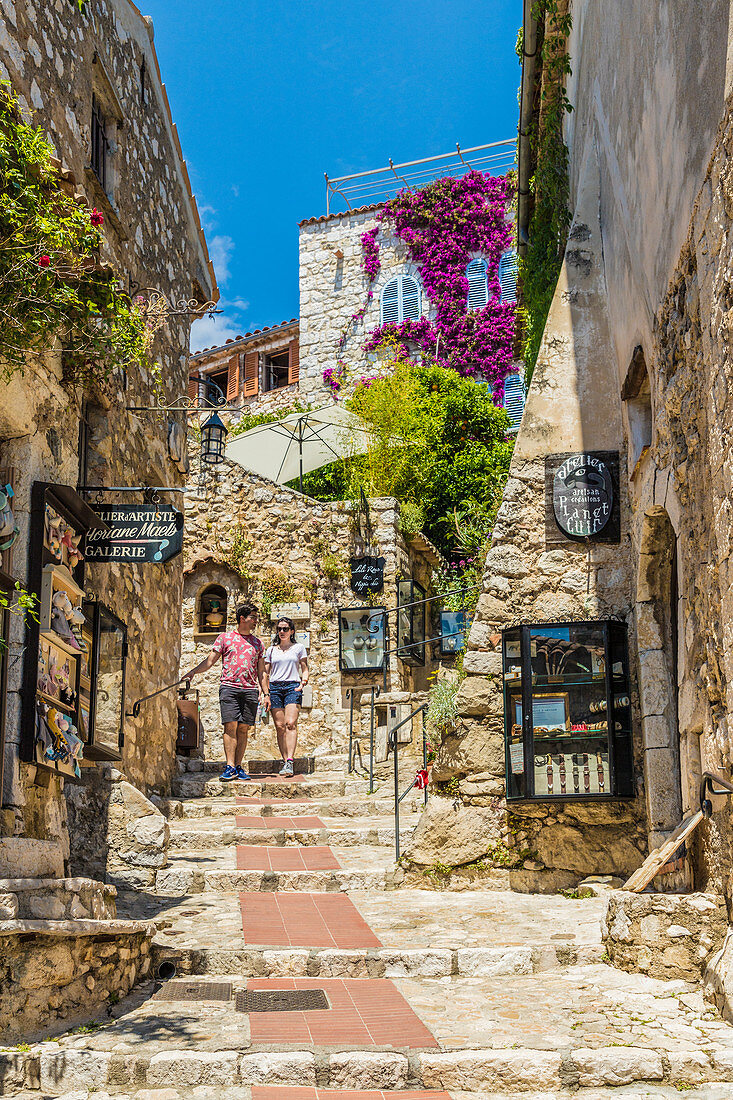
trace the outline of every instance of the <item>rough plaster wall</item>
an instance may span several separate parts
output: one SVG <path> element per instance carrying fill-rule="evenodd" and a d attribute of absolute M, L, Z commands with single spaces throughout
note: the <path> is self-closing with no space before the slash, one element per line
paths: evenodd
<path fill-rule="evenodd" d="M 355 691 L 355 731 L 359 733 L 359 693 L 375 681 L 339 672 L 337 607 L 359 606 L 365 601 L 349 588 L 348 559 L 354 549 L 347 504 L 320 503 L 249 473 L 231 462 L 204 476 L 194 454 L 186 502 L 185 544 L 186 574 L 182 614 L 182 673 L 201 661 L 208 654 L 213 638 L 196 639 L 196 600 L 202 589 L 212 583 L 221 584 L 229 593 L 227 629 L 235 628 L 234 609 L 240 594 L 261 601 L 257 578 L 263 569 L 281 569 L 310 604 L 311 620 L 298 626 L 310 631 L 309 664 L 314 706 L 302 710 L 299 722 L 299 752 L 325 746 L 342 751 L 348 738 L 348 704 L 344 693 L 349 687 Z M 398 503 L 389 497 L 369 503 L 376 541 L 385 560 L 384 592 L 374 597 L 374 605 L 392 608 L 396 605 L 396 578 L 411 575 L 429 591 L 430 563 L 417 541 L 408 545 L 400 535 Z M 205 758 L 223 759 L 218 695 L 220 665 L 192 682 L 200 692 Z M 223 562 L 217 543 L 225 542 L 228 529 L 244 523 L 252 546 L 247 562 L 253 581 L 243 584 Z M 410 668 L 395 656 L 390 659 L 389 692 L 423 691 L 434 664 L 429 646 L 426 667 Z M 325 536 L 330 550 L 341 557 L 346 576 L 333 585 L 319 570 L 319 547 L 313 543 Z M 278 758 L 273 723 L 259 730 L 251 747 L 254 756 Z M 273 626 L 262 614 L 258 633 L 264 645 L 270 644 Z M 394 639 L 394 615 L 389 628 Z"/>
<path fill-rule="evenodd" d="M 375 225 L 377 210 L 336 217 L 328 221 L 302 225 L 300 229 L 300 391 L 305 399 L 320 400 L 330 392 L 323 382 L 323 371 L 329 367 L 336 368 L 337 359 L 344 358 L 349 373 L 362 373 L 370 367 L 371 361 L 362 349 L 365 335 L 379 325 L 380 314 L 379 303 L 382 287 L 395 274 L 412 274 L 421 282 L 419 272 L 410 259 L 405 245 L 387 231 L 381 230 L 377 240 L 380 247 L 381 268 L 373 286 L 374 296 L 362 321 L 352 323 L 345 348 L 339 353 L 338 346 L 341 335 L 351 316 L 364 306 L 368 289 L 368 280 L 362 269 L 361 235 Z M 421 301 L 423 314 L 428 315 L 428 302 L 423 291 Z M 336 256 L 336 250 L 343 251 L 343 259 Z"/>
<path fill-rule="evenodd" d="M 630 616 L 632 589 L 626 495 L 622 486 L 622 540 L 620 545 L 594 544 L 591 549 L 576 543 L 545 549 L 544 459 L 547 454 L 586 449 L 623 450 L 620 406 L 611 358 L 598 202 L 599 172 L 595 158 L 588 156 L 564 262 L 548 320 L 487 559 L 482 589 L 463 664 L 467 675 L 458 692 L 459 725 L 455 735 L 444 739 L 434 766 L 434 779 L 441 782 L 457 777 L 465 816 L 475 814 L 477 806 L 496 810 L 505 789 L 504 739 L 501 646 L 495 637 L 509 624 Z M 513 803 L 504 809 L 501 822 L 483 838 L 482 850 L 490 853 L 499 838 L 506 848 L 526 851 L 528 856 L 516 859 L 512 880 L 518 888 L 549 889 L 568 885 L 590 872 L 628 874 L 641 861 L 646 841 L 641 797 L 631 801 L 602 803 Z M 426 816 L 415 834 L 422 861 L 464 862 L 480 854 L 473 848 L 446 858 L 455 824 L 450 829 Z M 445 800 L 448 819 L 456 818 L 456 810 Z M 640 771 L 640 751 L 636 745 L 636 764 Z"/>
<path fill-rule="evenodd" d="M 650 346 L 656 310 L 665 293 L 686 235 L 690 209 L 703 179 L 726 96 L 730 0 L 710 0 L 696 18 L 688 0 L 668 0 L 660 5 L 640 0 L 621 0 L 611 8 L 600 0 L 572 0 L 573 31 L 569 43 L 572 71 L 567 90 L 574 109 L 566 123 L 571 169 L 571 208 L 575 207 L 583 161 L 590 145 L 598 144 L 601 167 L 601 214 L 612 343 L 618 359 L 619 379 L 623 379 L 635 345 Z"/>
<path fill-rule="evenodd" d="M 194 276 L 208 295 L 211 290 L 162 99 L 147 25 L 127 0 L 94 4 L 85 18 L 69 2 L 39 5 L 22 0 L 15 4 L 4 3 L 0 23 L 0 75 L 10 79 L 27 116 L 46 130 L 60 160 L 75 173 L 78 190 L 106 214 L 104 255 L 124 274 L 143 286 L 157 286 L 173 299 L 189 298 Z M 22 534 L 15 550 L 15 576 L 24 580 L 31 484 L 35 479 L 77 485 L 81 388 L 63 382 L 59 356 L 52 352 L 32 363 L 4 389 L 0 415 L 0 459 L 17 470 L 16 505 Z M 86 591 L 101 598 L 128 625 L 130 646 L 127 682 L 127 703 L 176 677 L 179 648 L 178 613 L 182 568 L 181 558 L 163 566 L 88 566 Z M 152 378 L 135 369 L 127 382 L 119 374 L 93 383 L 87 395 L 93 407 L 89 479 L 103 485 L 182 484 L 182 471 L 168 451 L 168 423 L 127 415 L 124 404 L 152 404 Z M 173 701 L 164 697 L 146 706 L 139 720 L 128 719 L 122 767 L 132 782 L 145 789 L 168 787 L 174 763 L 175 709 Z M 88 174 L 93 58 L 98 54 L 123 108 L 124 125 L 117 133 L 115 208 L 110 215 L 99 186 Z M 33 808 L 39 795 L 30 788 L 33 769 L 19 768 L 15 753 L 19 732 L 22 631 L 14 621 L 9 682 L 6 800 L 15 810 L 14 829 L 44 835 L 41 817 Z M 185 391 L 189 323 L 186 318 L 171 322 L 155 342 L 166 398 Z M 148 95 L 145 105 L 140 98 L 139 67 L 144 57 L 147 63 Z M 51 448 L 49 431 L 55 431 L 59 445 Z"/>

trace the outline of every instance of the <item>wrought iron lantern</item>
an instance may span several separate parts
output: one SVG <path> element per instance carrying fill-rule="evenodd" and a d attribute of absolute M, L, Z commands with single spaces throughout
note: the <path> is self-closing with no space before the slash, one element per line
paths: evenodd
<path fill-rule="evenodd" d="M 224 461 L 224 452 L 228 430 L 218 414 L 214 412 L 201 427 L 201 460 L 212 465 L 217 465 Z"/>

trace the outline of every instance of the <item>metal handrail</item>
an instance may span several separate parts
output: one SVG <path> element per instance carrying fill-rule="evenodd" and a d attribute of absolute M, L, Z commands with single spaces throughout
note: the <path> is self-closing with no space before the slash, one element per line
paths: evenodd
<path fill-rule="evenodd" d="M 187 684 L 184 691 L 189 691 L 191 680 L 184 678 L 163 687 L 145 696 L 141 697 L 133 702 L 131 711 L 125 711 L 126 716 L 131 716 L 135 718 L 139 717 L 141 703 L 157 696 L 183 683 Z"/>
<path fill-rule="evenodd" d="M 415 779 L 410 785 L 400 796 L 399 791 L 399 771 L 397 731 L 418 714 L 426 710 L 430 704 L 426 702 L 412 712 L 391 729 L 388 740 L 390 749 L 393 753 L 395 820 L 395 845 L 396 861 L 400 859 L 400 834 L 399 809 L 401 801 L 414 789 Z M 425 723 L 423 720 L 422 729 L 423 755 L 423 770 L 427 771 L 427 744 Z M 424 803 L 427 804 L 428 794 L 426 785 L 424 789 Z"/>
<path fill-rule="evenodd" d="M 707 797 L 708 793 L 715 795 L 733 794 L 733 783 L 714 773 L 705 771 L 702 775 L 701 780 L 699 801 L 700 805 L 700 809 L 704 817 L 709 818 L 712 816 L 713 808 L 711 800 Z M 720 790 L 716 790 L 713 783 L 720 785 L 724 789 Z"/>

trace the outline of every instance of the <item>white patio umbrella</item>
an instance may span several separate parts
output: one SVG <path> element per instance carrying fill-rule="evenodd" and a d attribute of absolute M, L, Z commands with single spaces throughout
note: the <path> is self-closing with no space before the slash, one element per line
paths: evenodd
<path fill-rule="evenodd" d="M 361 453 L 368 449 L 369 432 L 359 417 L 342 406 L 334 404 L 313 411 L 293 413 L 280 420 L 257 426 L 233 439 L 227 446 L 225 452 L 226 458 L 250 471 L 282 484 L 289 482 L 298 477 L 301 491 L 303 474 L 319 468 L 341 458 Z"/>

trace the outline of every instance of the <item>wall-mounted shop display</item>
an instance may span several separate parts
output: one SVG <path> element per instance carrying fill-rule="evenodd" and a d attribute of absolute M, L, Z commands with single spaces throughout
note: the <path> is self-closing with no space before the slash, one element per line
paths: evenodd
<path fill-rule="evenodd" d="M 386 648 L 386 626 L 385 607 L 360 607 L 338 608 L 339 628 L 339 666 L 341 671 L 354 672 L 375 672 L 383 670 Z"/>
<path fill-rule="evenodd" d="M 401 660 L 407 663 L 424 665 L 425 661 L 425 624 L 426 618 L 425 589 L 410 577 L 397 580 L 397 601 L 398 609 L 397 620 L 398 648 L 397 653 Z"/>
<path fill-rule="evenodd" d="M 634 797 L 631 716 L 626 625 L 620 621 L 607 621 L 520 626 L 503 633 L 503 663 L 507 799 L 521 799 Z"/>
<path fill-rule="evenodd" d="M 79 765 L 88 739 L 91 716 L 91 663 L 93 656 L 93 629 L 84 609 L 84 554 L 81 548 L 87 531 L 101 522 L 97 514 L 68 486 L 37 482 L 32 487 L 28 589 L 39 594 L 38 621 L 28 621 L 24 681 L 21 751 L 22 759 L 69 776 L 80 775 Z"/>
<path fill-rule="evenodd" d="M 582 452 L 551 455 L 545 458 L 545 509 L 546 545 L 564 544 L 569 540 L 614 543 L 620 542 L 619 452 Z"/>
<path fill-rule="evenodd" d="M 206 587 L 199 597 L 197 623 L 197 633 L 215 636 L 226 629 L 228 599 L 226 590 L 220 585 L 213 584 Z"/>
<path fill-rule="evenodd" d="M 383 591 L 385 558 L 380 556 L 362 556 L 350 558 L 351 579 L 350 584 L 353 591 L 362 596 L 367 596 L 371 593 L 377 593 Z"/>
<path fill-rule="evenodd" d="M 453 656 L 465 650 L 465 635 L 470 624 L 468 611 L 452 611 L 440 610 L 440 650 L 441 656 Z"/>
<path fill-rule="evenodd" d="M 84 605 L 85 614 L 92 625 L 92 640 L 90 668 L 87 697 L 85 680 L 80 678 L 81 705 L 87 711 L 87 745 L 84 751 L 89 760 L 120 760 L 124 737 L 125 691 L 127 650 L 127 629 L 125 624 L 102 603 L 87 601 Z"/>

